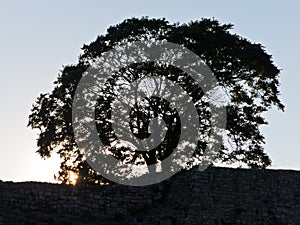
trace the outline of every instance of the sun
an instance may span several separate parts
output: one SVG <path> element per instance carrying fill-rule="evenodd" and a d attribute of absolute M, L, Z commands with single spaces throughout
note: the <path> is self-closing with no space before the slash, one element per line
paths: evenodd
<path fill-rule="evenodd" d="M 68 183 L 74 185 L 76 184 L 78 178 L 78 174 L 75 173 L 71 171 L 69 172 L 68 173 L 68 181 L 69 179 Z"/>

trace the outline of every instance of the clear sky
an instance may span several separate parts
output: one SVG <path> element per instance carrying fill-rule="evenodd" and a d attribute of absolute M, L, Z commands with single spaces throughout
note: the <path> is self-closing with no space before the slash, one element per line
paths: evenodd
<path fill-rule="evenodd" d="M 104 34 L 108 27 L 134 16 L 164 17 L 171 22 L 187 22 L 205 17 L 214 17 L 222 23 L 231 23 L 235 25 L 233 32 L 247 38 L 252 41 L 261 43 L 265 46 L 268 53 L 272 54 L 275 64 L 282 69 L 281 78 L 281 99 L 286 106 L 286 111 L 282 113 L 274 109 L 265 115 L 269 121 L 269 125 L 262 128 L 267 143 L 264 147 L 273 160 L 273 168 L 295 169 L 300 170 L 300 149 L 298 144 L 300 119 L 299 120 L 300 102 L 298 97 L 300 78 L 299 74 L 300 46 L 300 1 L 263 1 L 259 0 L 249 1 L 205 1 L 193 0 L 176 1 L 164 0 L 104 1 L 80 1 L 76 0 L 62 1 L 35 1 L 31 0 L 23 1 L 10 0 L 0 2 L 0 75 L 1 79 L 0 98 L 1 105 L 0 118 L 0 180 L 24 181 L 28 180 L 53 181 L 53 174 L 59 169 L 58 158 L 43 160 L 35 153 L 37 133 L 26 127 L 32 104 L 40 93 L 52 91 L 54 81 L 63 65 L 76 63 L 83 44 L 87 44 L 94 40 L 100 34 Z"/>

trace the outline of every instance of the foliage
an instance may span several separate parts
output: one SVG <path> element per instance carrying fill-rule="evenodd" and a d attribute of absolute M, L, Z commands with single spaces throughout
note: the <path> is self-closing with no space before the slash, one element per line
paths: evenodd
<path fill-rule="evenodd" d="M 28 125 L 32 128 L 40 131 L 37 143 L 38 147 L 37 153 L 42 157 L 47 158 L 55 151 L 61 156 L 62 160 L 58 178 L 64 182 L 68 182 L 68 175 L 70 171 L 79 173 L 79 181 L 83 183 L 90 183 L 109 182 L 90 168 L 76 146 L 72 125 L 72 103 L 76 87 L 84 72 L 89 67 L 89 62 L 118 44 L 130 41 L 153 38 L 157 40 L 166 40 L 186 47 L 201 57 L 211 69 L 230 101 L 227 107 L 227 120 L 226 131 L 227 137 L 218 153 L 218 160 L 225 163 L 231 163 L 238 162 L 253 167 L 263 168 L 271 164 L 271 160 L 263 150 L 264 138 L 259 129 L 260 126 L 267 123 L 261 115 L 275 105 L 282 111 L 284 107 L 278 98 L 279 70 L 274 64 L 262 45 L 251 42 L 229 31 L 234 26 L 230 24 L 221 25 L 218 21 L 210 19 L 204 19 L 186 24 L 171 24 L 164 19 L 150 19 L 144 17 L 128 19 L 118 25 L 109 27 L 106 34 L 100 36 L 93 42 L 88 45 L 84 45 L 77 64 L 65 66 L 60 73 L 51 92 L 39 96 L 33 106 Z M 168 126 L 168 130 L 164 142 L 154 151 L 137 153 L 143 157 L 149 166 L 167 157 L 176 146 L 176 141 L 181 132 L 177 130 L 180 122 L 173 123 L 178 116 L 168 103 L 160 99 L 151 98 L 147 100 L 149 104 L 142 111 L 132 110 L 131 119 L 136 121 L 143 120 L 139 125 L 131 122 L 131 127 L 137 126 L 138 131 L 136 135 L 142 139 L 148 136 L 149 113 L 159 111 Z M 162 67 L 149 63 L 131 65 L 115 76 L 126 76 L 131 82 L 138 77 L 156 73 L 180 83 L 196 102 L 202 98 L 201 89 L 193 88 L 192 83 L 182 72 L 172 66 Z M 97 127 L 101 140 L 108 145 L 115 139 L 109 123 L 101 123 L 111 115 L 109 109 L 112 99 L 100 95 L 96 111 Z M 204 138 L 200 138 L 192 162 L 201 157 L 207 144 Z M 199 119 L 203 125 L 209 116 L 205 101 L 198 107 Z M 116 158 L 124 159 L 119 149 L 110 148 Z M 202 125 L 202 135 L 209 133 L 209 126 Z"/>

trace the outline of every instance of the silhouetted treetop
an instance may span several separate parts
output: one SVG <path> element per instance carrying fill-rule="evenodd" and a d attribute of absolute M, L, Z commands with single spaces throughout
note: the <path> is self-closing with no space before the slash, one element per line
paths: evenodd
<path fill-rule="evenodd" d="M 275 105 L 280 111 L 285 109 L 279 98 L 279 76 L 280 70 L 274 65 L 272 58 L 261 44 L 254 43 L 232 32 L 233 24 L 222 24 L 218 21 L 213 19 L 203 19 L 185 24 L 171 24 L 165 19 L 150 19 L 146 17 L 126 19 L 121 23 L 108 28 L 106 34 L 98 36 L 95 41 L 82 47 L 82 53 L 77 64 L 64 66 L 55 83 L 54 89 L 50 92 L 39 96 L 33 105 L 28 125 L 34 129 L 40 129 L 37 143 L 38 147 L 37 153 L 42 157 L 47 158 L 55 151 L 60 155 L 62 161 L 58 178 L 64 182 L 68 182 L 70 171 L 74 172 L 80 175 L 79 181 L 85 183 L 109 182 L 90 167 L 76 145 L 72 123 L 72 109 L 74 94 L 79 81 L 91 62 L 104 53 L 123 43 L 144 40 L 165 40 L 186 47 L 202 58 L 210 68 L 229 100 L 227 106 L 227 121 L 223 144 L 219 150 L 216 162 L 229 163 L 237 163 L 251 167 L 263 168 L 271 164 L 270 157 L 263 151 L 264 137 L 259 128 L 262 124 L 268 124 L 262 114 Z M 194 154 L 187 166 L 196 164 L 201 157 L 208 143 L 206 138 L 210 131 L 209 120 L 210 114 L 208 104 L 202 98 L 201 89 L 195 87 L 184 72 L 171 66 L 159 66 L 154 63 L 139 63 L 125 68 L 112 76 L 112 82 L 107 87 L 113 86 L 117 79 L 126 79 L 129 83 L 139 78 L 153 74 L 165 77 L 180 84 L 195 100 L 201 126 L 201 134 Z M 163 99 L 155 98 L 149 98 L 146 105 L 140 110 L 136 108 L 132 110 L 131 119 L 131 130 L 137 130 L 136 137 L 145 138 L 149 135 L 148 126 L 153 115 L 160 114 L 167 125 L 168 129 L 164 142 L 153 151 L 136 153 L 131 160 L 143 159 L 147 165 L 152 165 L 166 158 L 175 149 L 180 133 L 180 123 L 177 112 Z M 109 91 L 99 96 L 95 117 L 99 136 L 117 159 L 124 160 L 129 156 L 122 154 L 123 150 L 113 146 L 112 142 L 117 140 L 109 123 L 111 104 L 114 98 Z"/>

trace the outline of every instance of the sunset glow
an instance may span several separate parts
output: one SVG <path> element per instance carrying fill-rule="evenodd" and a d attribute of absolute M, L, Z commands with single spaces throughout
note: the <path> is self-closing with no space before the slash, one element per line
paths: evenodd
<path fill-rule="evenodd" d="M 67 183 L 74 185 L 76 184 L 78 177 L 79 176 L 75 173 L 71 171 L 70 173 L 69 171 L 69 182 Z"/>

